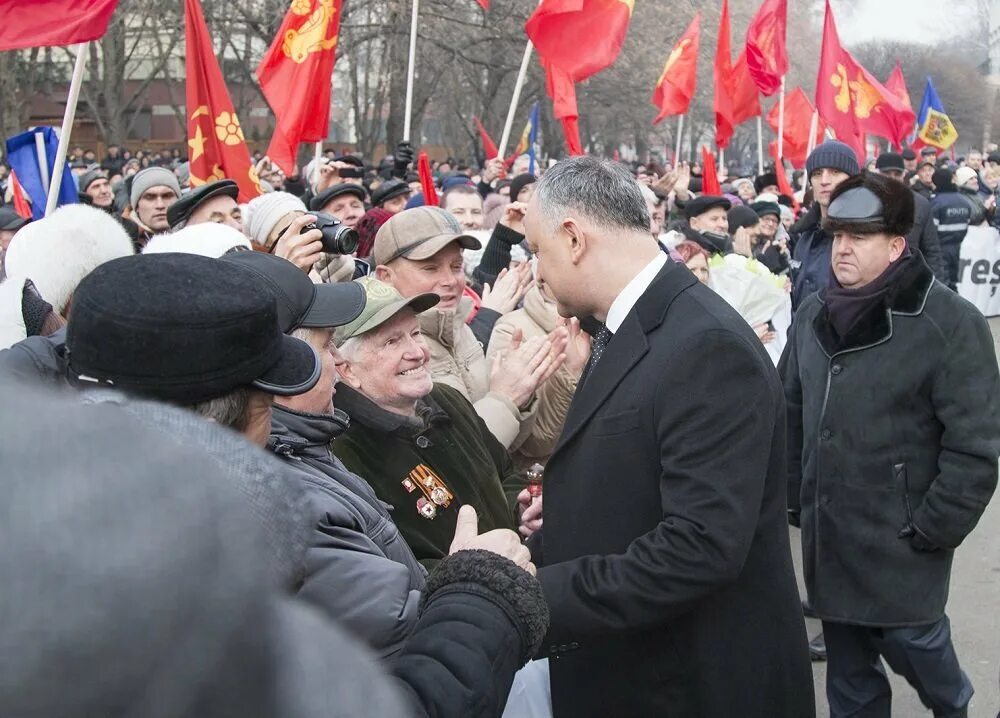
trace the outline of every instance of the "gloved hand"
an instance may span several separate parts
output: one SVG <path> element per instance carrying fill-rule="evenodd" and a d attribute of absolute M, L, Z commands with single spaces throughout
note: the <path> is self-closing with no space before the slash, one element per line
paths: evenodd
<path fill-rule="evenodd" d="M 940 550 L 916 525 L 912 523 L 908 523 L 898 534 L 898 538 L 903 539 L 908 537 L 911 547 L 916 551 L 926 553 L 934 552 Z"/>
<path fill-rule="evenodd" d="M 400 142 L 396 147 L 394 151 L 394 161 L 392 175 L 400 179 L 405 179 L 408 168 L 413 162 L 415 157 L 415 151 L 409 142 Z"/>

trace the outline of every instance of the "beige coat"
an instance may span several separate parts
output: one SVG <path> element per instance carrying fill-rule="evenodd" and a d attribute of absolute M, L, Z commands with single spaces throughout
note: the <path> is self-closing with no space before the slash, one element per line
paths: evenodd
<path fill-rule="evenodd" d="M 507 398 L 489 390 L 489 367 L 481 345 L 463 318 L 468 316 L 472 308 L 471 300 L 463 297 L 456 312 L 426 311 L 418 317 L 422 334 L 430 350 L 430 371 L 435 382 L 446 384 L 462 393 L 472 404 L 491 432 L 504 447 L 510 447 L 522 431 L 522 427 L 533 420 L 533 404 L 523 413 Z"/>
<path fill-rule="evenodd" d="M 564 365 L 553 374 L 537 392 L 536 416 L 528 431 L 521 433 L 510 448 L 517 467 L 524 468 L 536 462 L 544 464 L 551 454 L 564 425 L 568 410 L 577 386 L 577 379 Z M 498 353 L 509 346 L 514 330 L 521 329 L 525 341 L 534 337 L 547 335 L 558 326 L 558 315 L 555 302 L 545 297 L 537 284 L 526 295 L 522 308 L 503 316 L 495 325 L 486 355 L 491 367 Z"/>

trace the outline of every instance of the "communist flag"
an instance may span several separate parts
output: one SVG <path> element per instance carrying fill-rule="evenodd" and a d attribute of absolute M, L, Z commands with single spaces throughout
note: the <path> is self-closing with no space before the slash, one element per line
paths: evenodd
<path fill-rule="evenodd" d="M 293 174 L 300 142 L 320 142 L 327 137 L 330 111 L 331 81 L 338 38 L 342 0 L 293 0 L 273 41 L 256 70 L 262 92 L 276 115 L 277 123 L 267 151 L 269 158 L 288 174 Z"/>
<path fill-rule="evenodd" d="M 657 124 L 668 116 L 684 114 L 688 111 L 696 86 L 697 59 L 699 50 L 700 13 L 698 13 L 670 53 L 655 87 L 651 100 L 652 104 L 660 111 L 653 124 Z"/>
<path fill-rule="evenodd" d="M 746 43 L 746 55 L 749 74 L 755 84 L 765 96 L 771 96 L 780 89 L 781 79 L 788 72 L 789 66 L 786 43 L 787 9 L 787 0 L 765 0 L 755 15 L 748 28 Z"/>
<path fill-rule="evenodd" d="M 702 145 L 702 165 L 703 177 L 702 194 L 706 196 L 718 196 L 722 194 L 721 186 L 716 167 L 714 154 L 706 147 Z"/>
<path fill-rule="evenodd" d="M 244 203 L 261 193 L 259 180 L 252 165 L 242 130 L 220 70 L 199 0 L 185 0 L 186 104 L 191 187 L 226 178 L 236 181 L 240 189 L 239 200 Z"/>
<path fill-rule="evenodd" d="M 634 0 L 543 0 L 525 24 L 526 33 L 542 58 L 553 66 L 567 72 L 574 82 L 580 82 L 613 64 L 620 51 L 626 35 Z"/>
<path fill-rule="evenodd" d="M 901 102 L 903 106 L 911 111 L 913 109 L 900 62 L 898 60 L 885 85 L 886 89 L 898 98 Z M 894 148 L 899 152 L 902 148 L 902 138 L 910 132 L 911 128 L 904 128 L 905 132 L 892 141 Z"/>
<path fill-rule="evenodd" d="M 0 14 L 0 51 L 5 51 L 47 46 L 66 46 L 98 39 L 104 35 L 119 0 L 31 0 L 31 2 L 6 2 Z"/>
<path fill-rule="evenodd" d="M 575 156 L 584 154 L 579 134 L 578 120 L 579 116 L 576 99 L 575 84 L 568 73 L 552 66 L 543 60 L 543 66 L 546 73 L 547 92 L 553 100 L 553 116 L 559 120 L 563 130 L 568 153 Z"/>
<path fill-rule="evenodd" d="M 854 148 L 862 164 L 865 157 L 863 135 L 867 133 L 887 138 L 895 144 L 899 144 L 912 127 L 916 119 L 914 113 L 903 104 L 902 100 L 889 91 L 863 67 L 841 46 L 830 6 L 827 0 L 824 25 L 824 32 L 816 93 L 816 105 L 820 115 L 836 134 L 837 138 Z"/>
<path fill-rule="evenodd" d="M 800 169 L 805 165 L 809 144 L 809 130 L 815 108 L 801 87 L 797 87 L 786 95 L 783 132 L 784 142 L 782 157 L 789 160 L 795 168 Z M 779 127 L 779 104 L 776 102 L 765 118 L 768 124 L 777 135 Z M 816 133 L 813 139 L 813 145 L 821 143 L 827 127 L 822 119 L 818 119 Z M 772 155 L 776 156 L 777 141 L 771 142 Z"/>
<path fill-rule="evenodd" d="M 489 135 L 479 119 L 480 118 L 474 116 L 473 119 L 481 138 L 483 149 L 487 159 L 495 158 L 499 155 L 499 151 L 494 141 Z"/>
<path fill-rule="evenodd" d="M 761 113 L 756 88 L 749 76 L 745 53 L 741 54 L 735 65 L 731 62 L 731 45 L 730 41 L 728 0 L 723 0 L 714 68 L 714 107 L 716 126 L 716 145 L 721 149 L 727 147 L 737 125 L 749 118 Z"/>

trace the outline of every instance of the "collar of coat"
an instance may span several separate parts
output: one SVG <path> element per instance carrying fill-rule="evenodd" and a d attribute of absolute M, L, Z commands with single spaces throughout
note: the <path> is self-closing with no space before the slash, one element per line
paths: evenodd
<path fill-rule="evenodd" d="M 450 350 L 458 344 L 457 333 L 465 323 L 464 318 L 469 316 L 473 309 L 473 302 L 468 296 L 462 296 L 455 310 L 438 311 L 433 308 L 418 315 L 418 322 L 421 333 L 433 339 Z"/>
<path fill-rule="evenodd" d="M 918 316 L 923 312 L 929 292 L 935 281 L 934 276 L 920 252 L 914 249 L 910 265 L 900 276 L 896 284 L 886 296 L 883 302 L 873 307 L 852 329 L 842 340 L 838 338 L 830 323 L 824 292 L 820 292 L 818 296 L 821 307 L 813 321 L 813 327 L 817 338 L 825 353 L 831 358 L 835 355 L 874 347 L 890 339 L 893 331 L 893 315 Z"/>
<path fill-rule="evenodd" d="M 446 411 L 429 394 L 417 402 L 415 417 L 406 416 L 383 409 L 364 395 L 341 383 L 337 390 L 337 400 L 343 410 L 347 412 L 354 423 L 382 433 L 391 433 L 411 437 L 421 433 L 434 426 L 450 422 L 450 418 Z"/>
<path fill-rule="evenodd" d="M 299 412 L 274 403 L 272 410 L 272 427 L 268 446 L 277 453 L 283 453 L 287 450 L 297 453 L 311 453 L 310 449 L 321 449 L 316 454 L 323 455 L 328 451 L 329 443 L 345 432 L 349 425 L 349 416 L 337 408 L 332 415 Z"/>

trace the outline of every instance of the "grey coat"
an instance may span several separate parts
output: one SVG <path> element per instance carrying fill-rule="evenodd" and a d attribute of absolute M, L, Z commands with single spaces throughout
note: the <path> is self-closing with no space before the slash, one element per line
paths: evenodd
<path fill-rule="evenodd" d="M 801 520 L 805 582 L 813 608 L 822 620 L 883 627 L 928 624 L 941 617 L 947 600 L 953 551 L 976 525 L 996 487 L 1000 438 L 1000 380 L 992 338 L 986 321 L 974 306 L 936 281 L 918 252 L 896 282 L 884 303 L 871 310 L 842 341 L 830 327 L 824 291 L 812 297 L 799 308 L 779 370 L 785 387 L 789 436 L 789 511 Z M 938 550 L 919 551 L 921 540 Z"/>

